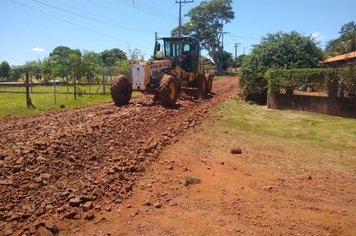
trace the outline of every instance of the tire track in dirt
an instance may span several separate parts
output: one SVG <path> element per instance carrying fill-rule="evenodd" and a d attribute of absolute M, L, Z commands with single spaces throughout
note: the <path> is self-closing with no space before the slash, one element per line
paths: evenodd
<path fill-rule="evenodd" d="M 39 230 L 51 230 L 53 234 L 58 230 L 53 224 L 43 221 L 50 216 L 55 216 L 61 219 L 92 218 L 94 213 L 93 207 L 98 206 L 100 202 L 118 204 L 131 195 L 135 181 L 150 164 L 156 160 L 163 146 L 167 145 L 178 140 L 186 130 L 201 123 L 209 109 L 221 101 L 236 94 L 236 79 L 228 76 L 215 81 L 213 90 L 215 94 L 210 99 L 196 101 L 186 100 L 180 100 L 175 108 L 168 109 L 152 102 L 152 98 L 148 96 L 143 96 L 133 99 L 129 106 L 117 108 L 112 103 L 108 103 L 69 110 L 55 111 L 31 117 L 21 118 L 7 118 L 0 121 L 0 227 L 5 235 L 14 232 L 34 233 Z"/>

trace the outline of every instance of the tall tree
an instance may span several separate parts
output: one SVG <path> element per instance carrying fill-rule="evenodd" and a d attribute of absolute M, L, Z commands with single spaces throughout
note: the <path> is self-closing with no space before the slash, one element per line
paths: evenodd
<path fill-rule="evenodd" d="M 314 39 L 309 36 L 304 36 L 297 32 L 294 31 L 289 33 L 285 33 L 281 32 L 273 34 L 269 34 L 262 39 L 260 44 L 255 45 L 250 55 L 245 57 L 245 58 L 240 69 L 241 71 L 240 83 L 246 94 L 266 94 L 267 90 L 267 81 L 265 78 L 265 72 L 270 68 L 283 68 L 287 69 L 298 68 L 309 68 L 318 67 L 320 62 L 323 58 L 322 50 L 318 47 Z"/>
<path fill-rule="evenodd" d="M 2 61 L 0 64 L 0 79 L 5 79 L 9 77 L 10 76 L 11 68 L 8 62 L 6 61 Z"/>
<path fill-rule="evenodd" d="M 43 60 L 41 64 L 41 74 L 43 75 L 43 79 L 46 81 L 47 81 L 53 78 L 54 76 L 54 71 L 52 69 L 52 65 L 50 60 L 48 57 L 44 59 Z"/>
<path fill-rule="evenodd" d="M 326 52 L 330 55 L 342 54 L 350 52 L 356 51 L 356 25 L 354 21 L 351 21 L 351 22 L 344 24 L 341 28 L 339 32 L 340 36 L 336 39 L 328 41 L 325 48 Z"/>
<path fill-rule="evenodd" d="M 83 52 L 82 61 L 82 65 L 83 73 L 88 75 L 90 74 L 91 76 L 95 74 L 99 69 L 100 65 L 100 60 L 98 54 L 97 54 L 94 52 L 89 51 L 85 51 Z"/>
<path fill-rule="evenodd" d="M 99 58 L 102 65 L 102 70 L 104 73 L 105 74 L 112 76 L 113 72 L 116 68 L 117 63 L 121 60 L 127 60 L 127 57 L 125 52 L 120 49 L 116 48 L 112 48 L 114 49 L 106 50 L 105 50 L 99 54 Z"/>
<path fill-rule="evenodd" d="M 117 61 L 122 60 L 127 60 L 127 57 L 125 52 L 120 49 L 116 48 L 115 48 L 108 50 L 103 50 L 105 51 L 101 52 L 99 56 L 100 60 L 105 67 L 111 67 L 115 65 L 116 65 Z"/>
<path fill-rule="evenodd" d="M 26 61 L 25 65 L 23 65 L 23 69 L 25 73 L 26 72 L 30 73 L 31 76 L 35 76 L 37 80 L 41 78 L 41 64 L 42 64 L 40 60 L 33 60 L 31 61 Z"/>
<path fill-rule="evenodd" d="M 70 66 L 69 55 L 74 51 L 68 47 L 64 46 L 57 46 L 49 55 L 49 59 L 51 66 L 52 71 L 54 76 L 58 76 L 62 78 L 68 77 L 70 73 L 70 69 L 71 65 Z"/>
<path fill-rule="evenodd" d="M 199 39 L 201 43 L 202 48 L 208 51 L 209 55 L 214 61 L 216 66 L 219 73 L 223 71 L 224 58 L 226 53 L 224 52 L 222 42 L 222 38 L 224 34 L 223 29 L 224 25 L 228 23 L 234 19 L 234 12 L 232 8 L 232 0 L 213 0 L 209 1 L 203 1 L 196 7 L 191 9 L 186 16 L 190 17 L 190 21 L 186 23 L 182 26 L 182 30 L 183 34 L 190 35 Z M 178 31 L 178 27 L 172 30 L 172 35 L 176 35 Z"/>
<path fill-rule="evenodd" d="M 11 81 L 18 81 L 21 77 L 22 73 L 23 75 L 21 67 L 17 66 L 12 66 L 11 71 L 11 73 L 9 79 Z"/>
<path fill-rule="evenodd" d="M 74 49 L 76 50 L 73 50 L 69 53 L 68 58 L 69 64 L 71 65 L 69 73 L 73 76 L 74 80 L 74 98 L 76 101 L 77 95 L 77 81 L 83 74 L 83 70 L 82 55 L 79 49 Z"/>

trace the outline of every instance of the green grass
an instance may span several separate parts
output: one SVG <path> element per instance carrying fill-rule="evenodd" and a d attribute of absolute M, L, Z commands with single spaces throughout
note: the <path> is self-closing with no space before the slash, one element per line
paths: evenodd
<path fill-rule="evenodd" d="M 209 147 L 211 153 L 208 155 L 221 155 L 221 153 L 230 153 L 229 147 L 236 144 L 242 148 L 242 154 L 238 156 L 240 160 L 259 165 L 289 172 L 305 170 L 310 171 L 334 171 L 338 172 L 356 174 L 356 120 L 330 116 L 314 113 L 294 111 L 269 110 L 265 106 L 251 105 L 240 100 L 232 99 L 222 103 L 213 109 L 210 116 L 202 125 L 203 130 L 201 143 L 199 145 L 191 146 L 192 153 L 199 151 L 202 146 Z"/>
<path fill-rule="evenodd" d="M 56 94 L 56 103 L 54 103 L 54 98 L 53 94 L 31 94 L 30 97 L 32 101 L 36 108 L 34 110 L 33 108 L 29 109 L 26 106 L 26 98 L 25 94 L 15 93 L 0 93 L 0 118 L 8 116 L 24 116 L 42 112 L 60 108 L 61 105 L 63 105 L 67 108 L 79 107 L 84 105 L 95 104 L 103 102 L 111 101 L 110 94 L 102 95 L 92 95 L 91 97 L 88 95 L 77 96 L 77 100 L 75 100 L 72 94 L 67 95 L 65 94 Z"/>
<path fill-rule="evenodd" d="M 229 100 L 217 107 L 212 117 L 221 119 L 224 126 L 228 128 L 237 128 L 243 131 L 251 132 L 263 136 L 272 136 L 286 139 L 307 141 L 316 143 L 324 147 L 341 148 L 356 148 L 356 120 L 306 112 L 292 111 L 285 111 L 268 109 L 264 106 L 250 105 L 242 101 L 236 100 Z"/>

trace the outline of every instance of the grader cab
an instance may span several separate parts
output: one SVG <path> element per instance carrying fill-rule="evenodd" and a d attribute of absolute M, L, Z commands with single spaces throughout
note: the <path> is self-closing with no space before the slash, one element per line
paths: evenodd
<path fill-rule="evenodd" d="M 129 103 L 133 91 L 141 91 L 147 93 L 155 94 L 159 99 L 163 106 L 170 106 L 175 105 L 177 99 L 182 91 L 189 95 L 193 95 L 196 99 L 200 97 L 205 98 L 212 90 L 212 84 L 213 76 L 209 74 L 205 74 L 200 54 L 200 48 L 199 41 L 192 37 L 167 37 L 156 40 L 154 51 L 154 59 L 148 61 L 132 64 L 132 68 L 130 76 L 118 76 L 113 79 L 111 86 L 111 95 L 116 105 L 125 105 Z"/>

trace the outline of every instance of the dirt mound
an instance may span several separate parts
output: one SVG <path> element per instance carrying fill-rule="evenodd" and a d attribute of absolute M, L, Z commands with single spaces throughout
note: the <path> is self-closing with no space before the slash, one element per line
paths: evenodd
<path fill-rule="evenodd" d="M 137 178 L 141 176 L 143 171 L 157 158 L 163 146 L 176 141 L 184 131 L 200 123 L 209 109 L 215 104 L 231 95 L 236 87 L 236 80 L 231 78 L 226 78 L 215 81 L 214 88 L 215 96 L 207 100 L 193 101 L 179 101 L 177 106 L 173 109 L 168 109 L 154 103 L 148 98 L 144 96 L 134 99 L 130 105 L 118 108 L 111 103 L 103 104 L 76 109 L 56 111 L 37 116 L 24 118 L 12 118 L 1 120 L 0 125 L 0 228 L 4 229 L 3 233 L 16 231 L 20 229 L 29 233 L 43 226 L 42 221 L 50 216 L 69 219 L 84 218 L 89 220 L 94 218 L 96 212 L 101 210 L 102 206 L 108 207 L 112 204 L 118 204 L 131 195 Z"/>

